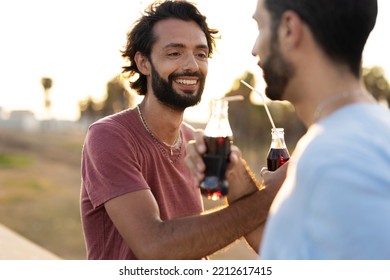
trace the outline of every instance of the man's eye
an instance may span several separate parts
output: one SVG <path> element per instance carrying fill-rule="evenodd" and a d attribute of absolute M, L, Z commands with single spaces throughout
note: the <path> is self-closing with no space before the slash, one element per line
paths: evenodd
<path fill-rule="evenodd" d="M 167 56 L 175 57 L 180 55 L 180 53 L 178 52 L 171 52 L 167 54 L 169 55 Z"/>
<path fill-rule="evenodd" d="M 203 59 L 207 59 L 208 57 L 207 53 L 201 52 L 195 55 L 198 56 L 198 57 Z"/>

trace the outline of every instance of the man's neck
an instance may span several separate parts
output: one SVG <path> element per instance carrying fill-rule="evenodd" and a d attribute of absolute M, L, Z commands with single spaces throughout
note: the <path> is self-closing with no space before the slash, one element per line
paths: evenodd
<path fill-rule="evenodd" d="M 149 99 L 145 97 L 140 105 L 140 109 L 143 119 L 146 123 L 147 126 L 156 137 L 161 141 L 169 145 L 173 145 L 177 141 L 180 130 L 180 126 L 183 120 L 183 112 L 177 111 L 169 107 L 162 104 L 155 99 Z"/>
<path fill-rule="evenodd" d="M 321 120 L 332 114 L 332 113 L 345 106 L 350 104 L 359 103 L 371 103 L 375 102 L 372 96 L 366 91 L 364 87 L 357 85 L 352 87 L 347 87 L 343 89 L 339 89 L 335 88 L 333 91 L 323 95 L 313 101 L 308 101 L 300 103 L 295 106 L 298 116 L 302 120 L 306 127 L 308 127 L 312 124 Z"/>
<path fill-rule="evenodd" d="M 316 67 L 311 65 L 306 68 L 306 74 L 303 73 L 291 83 L 286 96 L 294 106 L 299 117 L 306 127 L 328 116 L 340 108 L 349 104 L 365 102 L 373 102 L 371 95 L 366 90 L 361 81 L 351 73 L 349 69 L 345 66 L 338 66 L 333 63 L 322 63 L 323 64 Z"/>

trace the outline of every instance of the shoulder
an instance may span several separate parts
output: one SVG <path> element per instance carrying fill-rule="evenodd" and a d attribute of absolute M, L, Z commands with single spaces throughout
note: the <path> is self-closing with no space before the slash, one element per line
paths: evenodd
<path fill-rule="evenodd" d="M 134 109 L 129 109 L 122 111 L 102 118 L 92 124 L 89 128 L 89 130 L 94 129 L 106 129 L 119 127 L 128 128 L 132 126 L 131 124 L 135 122 L 137 119 L 137 115 Z"/>
<path fill-rule="evenodd" d="M 311 127 L 303 138 L 303 143 L 297 165 L 297 176 L 309 185 L 312 190 L 318 191 L 319 199 L 323 199 L 327 195 L 330 199 L 343 193 L 365 196 L 365 192 L 376 188 L 380 189 L 390 183 L 386 170 L 390 170 L 390 148 L 388 144 L 390 137 L 390 115 L 387 109 L 377 105 L 361 105 L 350 106 L 338 114 L 337 118 L 332 118 Z"/>
<path fill-rule="evenodd" d="M 137 135 L 136 131 L 138 126 L 136 116 L 137 116 L 134 112 L 134 110 L 126 110 L 103 118 L 97 121 L 90 126 L 87 133 L 86 140 L 86 145 L 96 145 L 101 146 L 105 145 L 108 148 L 113 148 L 115 144 L 131 141 L 133 135 Z"/>
<path fill-rule="evenodd" d="M 315 153 L 322 154 L 322 158 L 327 158 L 332 157 L 343 158 L 350 160 L 352 157 L 365 159 L 360 156 L 370 156 L 373 150 L 380 148 L 384 148 L 388 146 L 387 142 L 390 137 L 390 112 L 388 108 L 377 104 L 354 104 L 340 110 L 330 117 L 319 123 L 311 126 L 304 138 L 309 139 L 306 152 L 310 154 Z"/>
<path fill-rule="evenodd" d="M 131 130 L 135 127 L 138 127 L 139 120 L 137 119 L 138 115 L 134 109 L 129 109 L 110 115 L 100 119 L 91 125 L 88 130 L 88 133 L 98 131 L 96 132 L 103 131 L 105 132 L 110 131 L 120 130 L 127 131 Z"/>

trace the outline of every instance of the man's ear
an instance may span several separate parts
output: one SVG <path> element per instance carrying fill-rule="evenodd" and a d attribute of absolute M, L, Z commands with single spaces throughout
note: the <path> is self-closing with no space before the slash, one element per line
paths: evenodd
<path fill-rule="evenodd" d="M 134 59 L 136 63 L 137 67 L 141 73 L 145 75 L 149 75 L 150 73 L 150 66 L 149 59 L 145 56 L 143 55 L 139 52 L 138 51 L 135 55 Z"/>
<path fill-rule="evenodd" d="M 303 34 L 303 24 L 302 20 L 298 14 L 292 11 L 287 11 L 281 16 L 281 21 L 279 27 L 279 39 L 280 45 L 288 49 L 294 48 L 298 46 L 301 42 Z"/>

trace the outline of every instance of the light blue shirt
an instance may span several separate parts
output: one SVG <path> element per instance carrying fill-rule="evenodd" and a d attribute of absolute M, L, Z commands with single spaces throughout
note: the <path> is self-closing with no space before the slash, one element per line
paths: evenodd
<path fill-rule="evenodd" d="M 312 125 L 306 134 L 299 142 L 291 158 L 287 177 L 271 208 L 269 218 L 267 222 L 260 254 L 260 259 L 390 259 L 390 111 L 383 106 L 370 104 L 354 104 L 343 107 L 317 124 Z"/>

